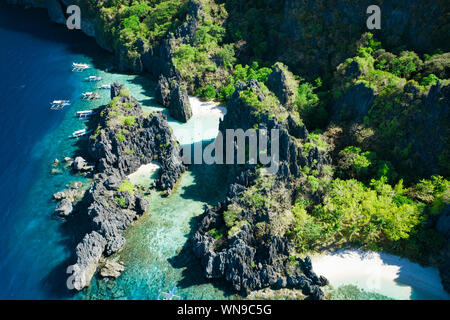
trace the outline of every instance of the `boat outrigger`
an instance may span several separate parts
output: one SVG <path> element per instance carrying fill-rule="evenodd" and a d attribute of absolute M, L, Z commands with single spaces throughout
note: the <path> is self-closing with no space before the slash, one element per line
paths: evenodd
<path fill-rule="evenodd" d="M 91 130 L 84 129 L 80 130 L 73 132 L 71 136 L 69 137 L 72 138 L 77 138 L 88 134 L 93 131 Z"/>
<path fill-rule="evenodd" d="M 88 64 L 78 63 L 73 62 L 72 65 L 72 69 L 73 67 L 72 71 L 77 72 L 81 72 L 89 68 L 89 65 Z"/>
<path fill-rule="evenodd" d="M 90 82 L 95 82 L 103 80 L 103 78 L 99 76 L 90 76 L 85 79 Z"/>
<path fill-rule="evenodd" d="M 104 84 L 106 85 L 102 85 L 98 88 L 101 89 L 110 89 L 111 87 L 111 85 L 109 84 Z"/>
<path fill-rule="evenodd" d="M 70 105 L 70 100 L 55 100 L 52 102 L 50 102 L 51 107 L 49 107 L 53 110 L 60 110 L 64 108 L 66 106 Z"/>
<path fill-rule="evenodd" d="M 176 287 L 173 287 L 171 291 L 169 293 L 161 292 L 160 293 L 158 296 L 158 300 L 179 300 L 181 299 L 180 296 L 174 294 L 175 292 Z"/>
<path fill-rule="evenodd" d="M 79 111 L 75 114 L 79 117 L 77 118 L 87 118 L 93 115 L 97 114 L 98 113 L 92 110 L 86 110 L 84 111 Z"/>
<path fill-rule="evenodd" d="M 84 92 L 86 93 L 82 93 L 82 99 L 85 100 L 90 100 L 99 99 L 100 97 L 101 96 L 97 93 L 89 92 Z"/>

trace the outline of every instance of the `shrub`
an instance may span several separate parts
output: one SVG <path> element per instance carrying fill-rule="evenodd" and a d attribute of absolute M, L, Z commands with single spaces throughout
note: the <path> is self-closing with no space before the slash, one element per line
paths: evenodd
<path fill-rule="evenodd" d="M 392 73 L 399 77 L 410 79 L 413 73 L 421 67 L 422 62 L 416 53 L 408 51 L 403 51 L 400 55 L 392 60 Z"/>
<path fill-rule="evenodd" d="M 431 74 L 428 76 L 423 78 L 420 84 L 424 86 L 428 86 L 429 85 L 434 84 L 440 80 L 436 75 L 432 74 Z"/>
<path fill-rule="evenodd" d="M 208 85 L 203 91 L 203 97 L 207 99 L 208 100 L 212 100 L 216 98 L 216 90 L 214 86 L 210 85 Z"/>
<path fill-rule="evenodd" d="M 134 193 L 134 187 L 129 180 L 124 180 L 117 191 L 119 192 L 123 191 L 127 192 L 131 195 L 135 194 Z"/>

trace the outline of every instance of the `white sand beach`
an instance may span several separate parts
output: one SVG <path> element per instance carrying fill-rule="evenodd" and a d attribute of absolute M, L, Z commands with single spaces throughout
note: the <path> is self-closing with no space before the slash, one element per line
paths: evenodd
<path fill-rule="evenodd" d="M 312 256 L 313 269 L 318 275 L 322 275 L 329 279 L 331 285 L 335 288 L 345 285 L 353 284 L 366 291 L 378 293 L 396 299 L 404 300 L 415 299 L 450 299 L 450 295 L 443 289 L 438 269 L 433 267 L 424 267 L 410 261 L 408 259 L 381 252 L 367 252 L 353 249 L 349 250 L 345 249 L 321 255 Z"/>
<path fill-rule="evenodd" d="M 206 115 L 217 116 L 221 118 L 226 114 L 227 110 L 227 109 L 219 104 L 219 103 L 211 101 L 203 102 L 198 98 L 196 97 L 190 96 L 189 99 L 193 115 L 194 116 L 201 116 Z"/>

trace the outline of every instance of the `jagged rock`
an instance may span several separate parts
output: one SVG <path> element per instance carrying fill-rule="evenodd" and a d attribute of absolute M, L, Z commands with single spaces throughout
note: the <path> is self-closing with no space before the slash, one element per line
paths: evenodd
<path fill-rule="evenodd" d="M 192 112 L 186 89 L 182 88 L 179 84 L 175 84 L 171 90 L 170 99 L 169 111 L 172 117 L 177 120 L 181 122 L 187 122 L 192 116 Z"/>
<path fill-rule="evenodd" d="M 155 92 L 155 97 L 158 103 L 162 105 L 167 108 L 170 106 L 170 86 L 168 80 L 162 75 L 160 75 Z"/>
<path fill-rule="evenodd" d="M 87 165 L 87 162 L 81 157 L 76 157 L 73 163 L 73 168 L 77 171 L 83 171 Z"/>
<path fill-rule="evenodd" d="M 94 230 L 90 233 L 85 235 L 82 241 L 76 246 L 76 255 L 77 259 L 76 264 L 72 268 L 73 273 L 69 278 L 72 282 L 73 288 L 79 291 L 88 286 L 96 270 L 106 245 L 106 239 Z"/>
<path fill-rule="evenodd" d="M 107 260 L 105 264 L 100 270 L 100 275 L 105 278 L 111 278 L 115 279 L 118 278 L 125 268 L 122 264 L 115 261 L 113 261 Z"/>
<path fill-rule="evenodd" d="M 124 85 L 117 83 L 119 82 L 113 82 L 115 83 L 111 84 L 110 94 L 111 100 L 120 95 L 121 90 L 124 88 Z"/>
<path fill-rule="evenodd" d="M 272 71 L 268 78 L 268 86 L 271 91 L 278 97 L 281 103 L 286 106 L 291 106 L 295 102 L 296 86 L 295 88 L 293 76 L 282 64 L 278 63 L 272 67 Z"/>
<path fill-rule="evenodd" d="M 73 209 L 72 202 L 66 199 L 63 199 L 60 203 L 55 210 L 55 213 L 60 216 L 62 217 L 66 217 L 70 215 L 72 213 Z"/>
<path fill-rule="evenodd" d="M 374 90 L 361 83 L 351 87 L 343 96 L 338 99 L 332 108 L 333 112 L 333 116 L 332 118 L 336 121 L 346 121 L 350 120 L 355 121 L 361 121 L 367 114 L 370 108 L 373 104 L 375 100 L 375 95 Z"/>
<path fill-rule="evenodd" d="M 436 225 L 436 230 L 445 236 L 445 237 L 449 242 L 450 240 L 450 205 L 447 205 L 443 210 L 439 217 L 437 222 Z"/>
<path fill-rule="evenodd" d="M 286 236 L 281 237 L 268 232 L 264 234 L 264 240 L 254 238 L 261 232 L 258 225 L 270 223 L 271 219 L 278 222 L 283 219 L 274 212 L 267 212 L 263 209 L 256 209 L 245 202 L 245 191 L 253 185 L 258 177 L 255 167 L 250 165 L 238 170 L 234 181 L 229 187 L 226 199 L 213 208 L 207 208 L 202 215 L 198 229 L 192 238 L 194 254 L 200 259 L 206 278 L 222 278 L 231 283 L 234 289 L 246 295 L 251 291 L 267 288 L 288 288 L 301 289 L 312 299 L 323 299 L 324 295 L 320 287 L 327 281 L 318 277 L 312 270 L 309 259 L 305 259 L 304 267 L 297 266 L 294 275 L 288 271 L 288 261 L 293 245 Z M 256 122 L 259 128 L 279 130 L 279 140 L 280 168 L 276 174 L 272 189 L 264 189 L 264 198 L 281 199 L 279 203 L 290 204 L 293 196 L 289 183 L 300 176 L 299 166 L 304 163 L 319 171 L 325 165 L 329 164 L 329 159 L 314 146 L 306 156 L 288 132 L 294 133 L 297 138 L 307 139 L 308 131 L 293 119 L 287 119 L 283 122 L 263 114 L 255 115 L 254 110 L 241 99 L 240 92 L 244 90 L 252 90 L 260 101 L 265 101 L 266 97 L 257 80 L 244 83 L 238 81 L 235 91 L 227 105 L 228 111 L 218 128 L 224 133 L 228 128 L 240 128 L 246 130 L 253 127 Z M 224 212 L 239 207 L 238 220 L 245 222 L 228 239 L 224 247 L 218 247 L 214 238 L 209 235 L 210 230 L 224 228 Z M 276 228 L 282 228 L 278 223 Z M 284 211 L 280 208 L 280 215 Z"/>

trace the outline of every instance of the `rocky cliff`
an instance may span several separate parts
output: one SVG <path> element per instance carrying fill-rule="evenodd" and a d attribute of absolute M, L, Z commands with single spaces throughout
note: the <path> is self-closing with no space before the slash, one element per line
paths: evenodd
<path fill-rule="evenodd" d="M 138 169 L 140 165 L 156 161 L 161 165 L 159 176 L 156 186 L 170 194 L 185 168 L 181 160 L 181 151 L 164 116 L 160 114 L 155 114 L 144 116 L 140 105 L 134 98 L 130 96 L 126 88 L 116 83 L 111 86 L 111 103 L 102 110 L 95 133 L 89 139 L 89 153 L 95 162 L 96 170 L 94 182 L 83 200 L 92 229 L 76 247 L 76 263 L 74 267 L 73 281 L 75 289 L 80 290 L 89 285 L 91 279 L 96 271 L 102 256 L 108 256 L 118 251 L 123 247 L 125 240 L 122 233 L 133 221 L 147 211 L 148 203 L 140 192 L 125 177 Z"/>
<path fill-rule="evenodd" d="M 296 197 L 296 188 L 292 188 L 303 179 L 300 167 L 309 166 L 319 171 L 329 162 L 325 154 L 314 148 L 305 153 L 301 146 L 301 140 L 307 138 L 307 130 L 292 119 L 283 118 L 286 109 L 278 102 L 276 116 L 272 115 L 272 110 L 258 111 L 242 97 L 244 92 L 252 92 L 260 101 L 271 100 L 273 94 L 264 90 L 255 79 L 247 83 L 238 83 L 236 90 L 227 105 L 228 112 L 220 126 L 220 130 L 241 128 L 245 130 L 256 127 L 267 130 L 278 129 L 280 150 L 279 168 L 274 175 L 267 172 L 267 168 L 249 164 L 229 167 L 230 175 L 236 175 L 235 181 L 230 186 L 225 200 L 213 208 L 208 208 L 203 214 L 198 230 L 193 237 L 194 252 L 201 260 L 206 278 L 223 278 L 230 282 L 237 291 L 247 295 L 250 291 L 268 287 L 277 289 L 286 287 L 301 289 L 305 295 L 313 299 L 323 299 L 323 291 L 319 288 L 327 283 L 325 278 L 317 276 L 312 270 L 309 258 L 303 259 L 293 257 L 293 246 L 290 242 L 288 234 L 293 224 L 293 217 L 290 208 Z M 292 136 L 289 132 L 296 133 L 303 132 L 303 136 Z"/>

